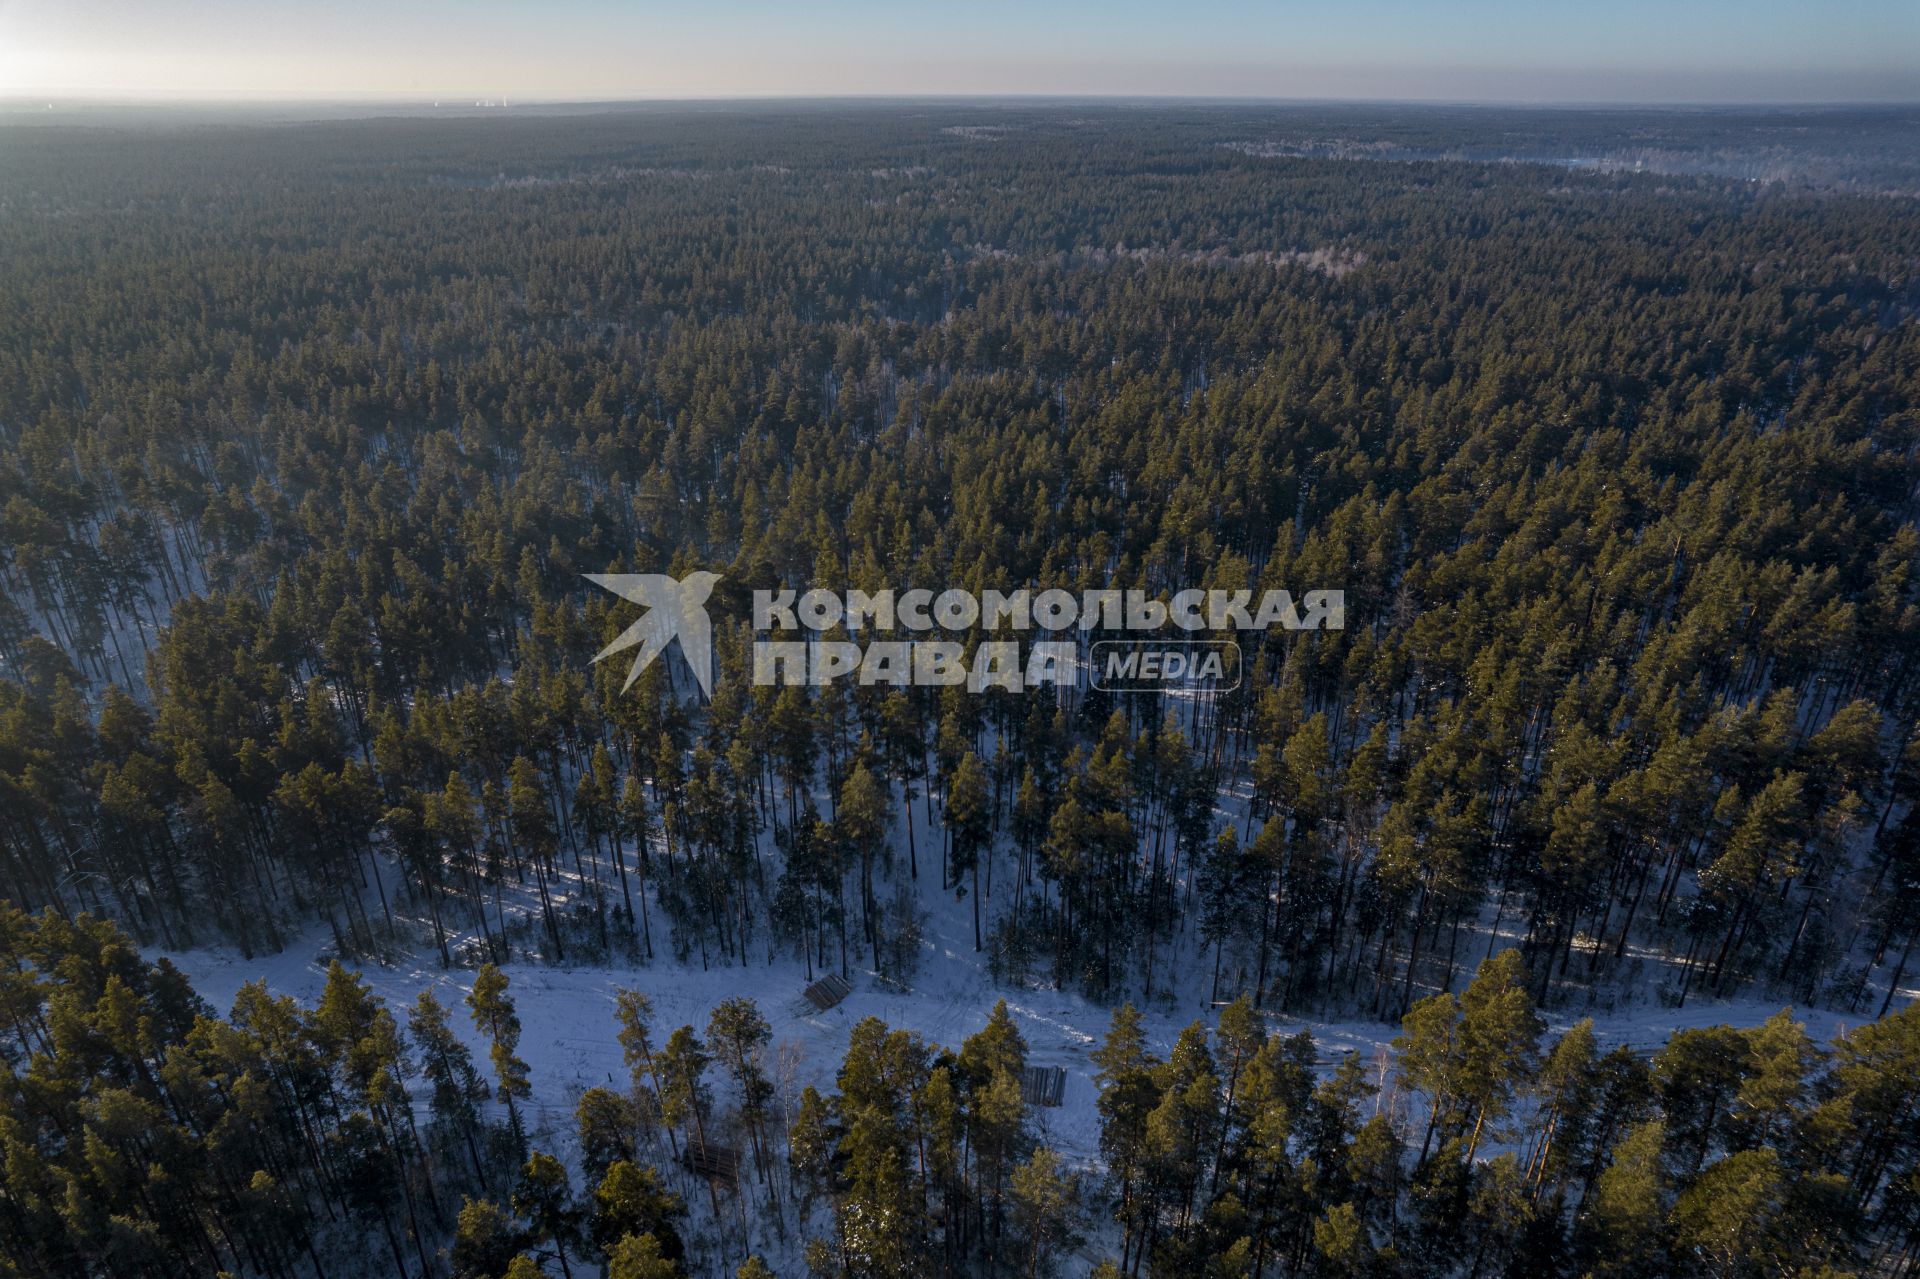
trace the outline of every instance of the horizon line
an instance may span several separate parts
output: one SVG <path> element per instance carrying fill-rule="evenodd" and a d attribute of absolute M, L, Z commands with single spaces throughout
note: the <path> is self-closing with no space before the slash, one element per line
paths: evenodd
<path fill-rule="evenodd" d="M 158 90 L 114 93 L 89 90 L 40 91 L 0 90 L 0 107 L 43 103 L 49 106 L 178 107 L 408 106 L 450 110 L 601 109 L 628 106 L 758 104 L 786 102 L 825 103 L 1141 103 L 1251 105 L 1367 105 L 1554 108 L 1573 109 L 1920 108 L 1920 98 L 1623 98 L 1431 97 L 1081 92 L 1022 91 L 872 92 L 796 92 L 681 94 L 657 96 L 527 97 L 494 93 L 393 93 L 275 94 L 270 91 Z"/>

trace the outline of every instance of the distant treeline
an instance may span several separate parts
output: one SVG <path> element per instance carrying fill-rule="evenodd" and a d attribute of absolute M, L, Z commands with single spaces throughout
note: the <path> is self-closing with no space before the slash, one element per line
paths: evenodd
<path fill-rule="evenodd" d="M 1120 1001 L 1191 979 L 1273 1009 L 1404 1009 L 1470 974 L 1495 931 L 1518 940 L 1538 1001 L 1563 1008 L 1653 983 L 1669 1001 L 1742 991 L 1877 1014 L 1894 1005 L 1920 923 L 1914 510 L 1920 230 L 1911 202 L 1713 180 L 1506 166 L 1271 158 L 1226 147 L 1301 123 L 1282 110 L 819 108 L 141 132 L 7 129 L 0 234 L 0 888 L 22 908 L 110 914 L 147 942 L 274 948 L 317 915 L 347 956 L 421 942 L 452 962 L 655 953 L 743 963 L 772 936 L 815 964 L 906 977 L 918 924 L 899 883 L 928 873 L 965 892 L 998 973 Z M 735 596 L 713 704 L 693 710 L 657 665 L 634 691 L 589 658 L 632 617 L 579 574 L 702 568 L 751 586 L 1344 587 L 1348 630 L 1265 636 L 1238 692 L 1176 716 L 1150 696 L 748 687 Z M 503 908 L 507 885 L 538 902 L 532 929 Z"/>

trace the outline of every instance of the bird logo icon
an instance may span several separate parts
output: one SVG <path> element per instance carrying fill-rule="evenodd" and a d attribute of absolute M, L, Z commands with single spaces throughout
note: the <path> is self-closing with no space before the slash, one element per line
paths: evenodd
<path fill-rule="evenodd" d="M 621 690 L 629 689 L 640 673 L 678 637 L 683 655 L 705 697 L 712 697 L 712 627 L 704 606 L 721 574 L 698 570 L 681 579 L 659 574 L 585 574 L 586 579 L 630 601 L 644 606 L 649 610 L 591 659 L 596 663 L 620 651 L 639 646 Z"/>

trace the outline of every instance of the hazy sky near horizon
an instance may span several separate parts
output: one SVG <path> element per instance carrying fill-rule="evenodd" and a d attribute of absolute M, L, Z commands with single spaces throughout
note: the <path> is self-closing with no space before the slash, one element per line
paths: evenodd
<path fill-rule="evenodd" d="M 1920 101 L 1920 3 L 1912 0 L 1358 0 L 1248 4 L 1241 0 L 1059 0 L 1043 7 L 1007 0 L 930 4 L 899 0 L 817 0 L 811 5 L 742 0 L 665 4 L 644 0 L 351 0 L 329 4 L 261 0 L 0 0 L 0 97 L 478 99 L 537 101 L 808 95 L 1062 94 L 1548 101 Z"/>

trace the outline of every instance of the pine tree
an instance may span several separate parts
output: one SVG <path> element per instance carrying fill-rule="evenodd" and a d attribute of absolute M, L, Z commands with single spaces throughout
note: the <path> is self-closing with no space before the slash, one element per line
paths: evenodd
<path fill-rule="evenodd" d="M 982 946 L 979 864 L 988 847 L 991 836 L 991 806 L 985 770 L 974 752 L 967 751 L 956 768 L 947 789 L 945 815 L 952 842 L 952 881 L 957 884 L 962 873 L 971 872 L 972 880 L 974 945 L 977 952 Z"/>
<path fill-rule="evenodd" d="M 1462 1043 L 1460 1093 L 1472 1111 L 1473 1127 L 1465 1155 L 1470 1162 L 1477 1152 L 1487 1121 L 1504 1118 L 1515 1094 L 1530 1082 L 1537 1058 L 1537 1042 L 1544 1025 L 1534 1009 L 1525 968 L 1518 951 L 1509 949 L 1483 962 L 1460 1001 Z"/>
<path fill-rule="evenodd" d="M 499 968 L 490 963 L 482 966 L 466 998 L 475 1026 L 490 1041 L 490 1056 L 497 1082 L 497 1098 L 507 1105 L 511 1130 L 517 1148 L 524 1146 L 524 1136 L 516 1100 L 531 1096 L 528 1065 L 515 1054 L 521 1033 L 521 1026 L 511 997 L 507 994 L 509 980 Z"/>
<path fill-rule="evenodd" d="M 422 990 L 410 1012 L 408 1027 L 422 1068 L 431 1085 L 430 1105 L 435 1124 L 451 1131 L 464 1143 L 476 1175 L 484 1181 L 485 1173 L 476 1141 L 479 1102 L 488 1094 L 472 1064 L 470 1052 L 452 1031 L 449 1012 L 429 990 Z"/>
<path fill-rule="evenodd" d="M 1014 1168 L 1010 1182 L 1017 1231 L 1027 1242 L 1027 1262 L 1025 1270 L 1030 1279 L 1040 1275 L 1056 1249 L 1066 1241 L 1070 1229 L 1072 1208 L 1076 1192 L 1073 1178 L 1062 1169 L 1059 1155 L 1043 1146 L 1035 1149 L 1029 1159 Z"/>
<path fill-rule="evenodd" d="M 1331 1275 L 1356 1277 L 1369 1273 L 1374 1250 L 1354 1204 L 1343 1203 L 1332 1207 L 1313 1225 L 1313 1244 L 1326 1272 Z"/>
<path fill-rule="evenodd" d="M 685 1249 L 676 1225 L 687 1213 L 682 1199 L 668 1190 L 656 1170 L 617 1160 L 610 1166 L 594 1193 L 589 1218 L 589 1236 L 601 1249 L 610 1252 L 623 1240 L 634 1235 L 649 1235 L 657 1241 L 661 1256 L 677 1264 Z"/>
<path fill-rule="evenodd" d="M 1594 1260 L 1598 1273 L 1623 1276 L 1660 1273 L 1661 1237 L 1665 1216 L 1666 1176 L 1663 1161 L 1666 1128 L 1657 1120 L 1634 1127 L 1614 1151 L 1609 1166 L 1597 1177 L 1592 1195 L 1578 1222 L 1584 1252 Z"/>
<path fill-rule="evenodd" d="M 691 1026 L 682 1026 L 674 1031 L 654 1060 L 661 1091 L 662 1118 L 669 1128 L 680 1128 L 690 1148 L 696 1144 L 704 1150 L 706 1144 L 705 1121 L 711 1095 L 702 1077 L 713 1059 Z"/>
<path fill-rule="evenodd" d="M 637 1126 L 632 1104 L 628 1099 L 608 1089 L 588 1088 L 581 1094 L 575 1113 L 577 1136 L 580 1144 L 582 1169 L 589 1181 L 596 1183 L 603 1178 L 608 1167 L 616 1161 L 632 1162 L 637 1156 L 632 1134 Z"/>
<path fill-rule="evenodd" d="M 814 1200 L 827 1189 L 831 1182 L 834 1145 L 829 1104 L 816 1088 L 810 1085 L 802 1090 L 798 1106 L 788 1129 L 788 1146 L 791 1183 L 797 1194 L 803 1217 L 808 1213 Z"/>
<path fill-rule="evenodd" d="M 1145 1210 L 1138 1197 L 1148 1155 L 1147 1120 L 1160 1097 L 1153 1070 L 1159 1063 L 1147 1052 L 1141 1014 L 1128 1003 L 1116 1010 L 1103 1045 L 1090 1056 L 1097 1068 L 1098 1108 L 1101 1119 L 1100 1145 L 1116 1190 L 1114 1216 L 1122 1228 L 1122 1265 L 1132 1258 L 1136 1233 L 1144 1222 Z"/>
<path fill-rule="evenodd" d="M 1762 1263 L 1782 1255 L 1776 1246 L 1786 1241 L 1775 1234 L 1778 1221 L 1786 1206 L 1787 1181 L 1776 1152 L 1765 1148 L 1734 1153 L 1709 1166 L 1678 1197 L 1671 1212 L 1676 1247 L 1701 1258 L 1710 1274 L 1728 1276 L 1758 1269 Z"/>
<path fill-rule="evenodd" d="M 559 834 L 547 794 L 546 786 L 537 767 L 524 756 L 516 756 L 512 763 L 507 801 L 511 830 L 515 846 L 533 865 L 543 916 L 557 959 L 564 960 L 565 954 L 551 892 L 554 863 L 559 847 Z"/>
<path fill-rule="evenodd" d="M 885 834 L 885 806 L 880 784 L 863 762 L 856 765 L 841 788 L 835 811 L 834 826 L 836 832 L 854 852 L 859 864 L 863 934 L 877 965 L 880 944 L 878 912 L 874 886 L 874 862 L 882 847 Z"/>
<path fill-rule="evenodd" d="M 626 1235 L 607 1252 L 608 1279 L 674 1279 L 682 1273 L 678 1265 L 663 1254 L 661 1243 L 652 1234 Z"/>
<path fill-rule="evenodd" d="M 651 1036 L 652 1004 L 648 997 L 639 991 L 621 988 L 615 991 L 616 1018 L 619 1024 L 617 1035 L 630 1076 L 632 1092 L 637 1102 L 643 1099 L 651 1108 L 651 1115 L 664 1114 L 664 1099 Z M 675 1156 L 679 1154 L 677 1137 L 669 1124 L 667 1131 Z"/>
<path fill-rule="evenodd" d="M 552 1244 L 564 1276 L 572 1277 L 565 1246 L 577 1227 L 578 1214 L 573 1204 L 571 1189 L 564 1166 L 551 1156 L 535 1151 L 524 1165 L 510 1201 L 513 1212 L 529 1221 L 531 1242 Z"/>
<path fill-rule="evenodd" d="M 749 1133 L 756 1165 L 763 1179 L 767 1177 L 769 1143 L 765 1130 L 768 1108 L 776 1090 L 763 1072 L 762 1057 L 772 1038 L 769 1024 L 751 999 L 739 997 L 722 1001 L 710 1015 L 708 1040 L 717 1058 L 733 1082 L 739 1096 L 740 1116 Z"/>
<path fill-rule="evenodd" d="M 488 1200 L 467 1199 L 460 1210 L 449 1260 L 454 1279 L 492 1279 L 505 1271 L 521 1248 L 521 1235 L 498 1205 Z"/>

